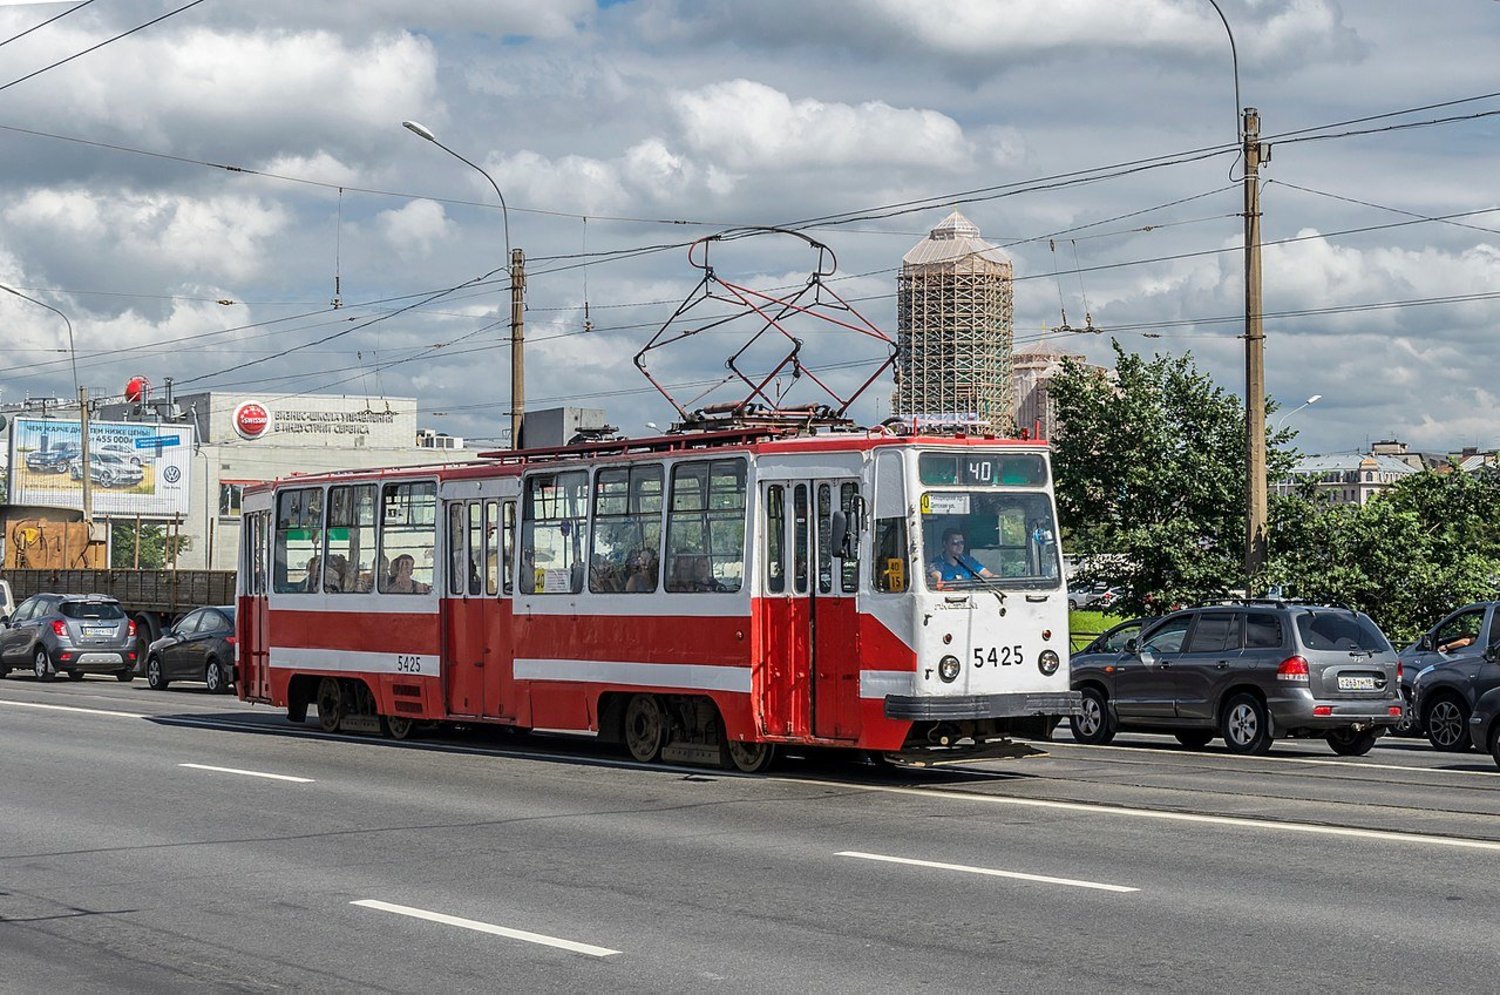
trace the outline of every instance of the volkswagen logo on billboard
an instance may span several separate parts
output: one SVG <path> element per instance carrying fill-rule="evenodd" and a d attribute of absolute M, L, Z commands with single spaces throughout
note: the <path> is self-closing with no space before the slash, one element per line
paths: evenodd
<path fill-rule="evenodd" d="M 270 416 L 264 405 L 256 401 L 246 401 L 237 406 L 233 411 L 232 420 L 235 431 L 245 440 L 254 440 L 264 435 L 270 426 Z"/>

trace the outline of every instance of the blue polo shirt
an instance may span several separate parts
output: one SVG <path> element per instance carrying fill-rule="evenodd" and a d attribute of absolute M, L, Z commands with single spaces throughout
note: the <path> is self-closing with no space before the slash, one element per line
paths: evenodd
<path fill-rule="evenodd" d="M 940 574 L 940 581 L 948 581 L 971 580 L 981 575 L 986 568 L 976 560 L 965 553 L 958 556 L 958 563 L 950 564 L 945 557 L 939 557 L 929 565 L 929 572 L 936 571 Z"/>

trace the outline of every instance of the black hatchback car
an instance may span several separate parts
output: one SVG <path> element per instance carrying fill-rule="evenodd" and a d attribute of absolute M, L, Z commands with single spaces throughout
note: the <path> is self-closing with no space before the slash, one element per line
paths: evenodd
<path fill-rule="evenodd" d="M 1496 683 L 1484 679 L 1496 666 L 1489 659 L 1500 633 L 1497 621 L 1499 602 L 1472 603 L 1447 615 L 1401 653 L 1413 727 L 1425 733 L 1432 746 L 1439 751 L 1464 752 L 1471 747 L 1469 721 L 1478 697 Z M 1482 739 L 1474 745 L 1487 746 Z"/>
<path fill-rule="evenodd" d="M 227 693 L 234 685 L 235 637 L 235 606 L 206 606 L 192 611 L 148 647 L 145 667 L 148 684 L 153 690 L 165 690 L 173 680 L 202 681 L 211 693 Z"/>
<path fill-rule="evenodd" d="M 1108 743 L 1121 729 L 1174 733 L 1180 742 L 1196 749 L 1221 735 L 1232 753 L 1265 754 L 1277 737 L 1322 737 L 1340 755 L 1363 755 L 1382 732 L 1400 721 L 1404 707 L 1398 690 L 1400 663 L 1394 650 L 1371 618 L 1349 609 L 1269 599 L 1184 609 L 1152 622 L 1120 652 L 1075 657 L 1072 662 L 1072 687 L 1082 693 L 1081 712 L 1070 719 L 1075 739 L 1085 743 Z"/>

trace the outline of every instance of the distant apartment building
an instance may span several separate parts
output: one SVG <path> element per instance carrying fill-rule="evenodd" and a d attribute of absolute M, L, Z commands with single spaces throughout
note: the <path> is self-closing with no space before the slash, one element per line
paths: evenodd
<path fill-rule="evenodd" d="M 1421 466 L 1391 454 L 1351 452 L 1304 456 L 1293 466 L 1290 477 L 1273 485 L 1277 494 L 1294 494 L 1305 481 L 1313 481 L 1318 495 L 1335 504 L 1365 504 L 1374 496 L 1407 477 L 1423 471 Z"/>
<path fill-rule="evenodd" d="M 1114 372 L 1106 367 L 1086 363 L 1084 355 L 1039 346 L 1029 350 L 1015 352 L 1012 362 L 1013 394 L 1015 398 L 1015 422 L 1018 432 L 1024 432 L 1031 437 L 1049 440 L 1055 438 L 1059 429 L 1056 400 L 1052 388 L 1052 381 L 1061 372 L 1064 361 L 1073 360 L 1101 376 L 1110 377 Z"/>

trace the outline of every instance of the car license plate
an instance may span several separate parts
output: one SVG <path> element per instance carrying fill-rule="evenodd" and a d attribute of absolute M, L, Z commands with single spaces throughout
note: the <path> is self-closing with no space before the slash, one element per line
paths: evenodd
<path fill-rule="evenodd" d="M 1376 679 L 1372 676 L 1348 676 L 1340 675 L 1337 680 L 1339 691 L 1371 691 L 1376 690 Z"/>
<path fill-rule="evenodd" d="M 113 625 L 105 626 L 99 626 L 83 626 L 83 634 L 87 637 L 105 637 L 115 635 L 115 628 Z"/>

